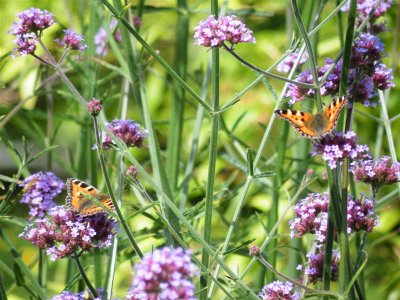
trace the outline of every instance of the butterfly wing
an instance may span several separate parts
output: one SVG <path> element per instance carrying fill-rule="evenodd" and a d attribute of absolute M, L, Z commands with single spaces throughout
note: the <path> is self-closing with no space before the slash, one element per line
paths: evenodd
<path fill-rule="evenodd" d="M 339 99 L 334 99 L 329 106 L 325 109 L 324 114 L 325 116 L 328 120 L 327 124 L 324 130 L 324 134 L 327 134 L 331 132 L 336 126 L 337 121 L 340 114 L 341 109 L 344 107 L 347 102 L 347 98 L 343 97 Z"/>
<path fill-rule="evenodd" d="M 77 179 L 69 178 L 67 181 L 67 205 L 71 207 L 77 213 L 82 216 L 88 216 L 96 214 L 104 211 L 102 207 L 97 205 L 95 202 L 90 199 L 90 196 L 95 198 L 99 201 L 106 207 L 111 210 L 115 208 L 114 207 L 110 198 L 108 195 L 100 193 L 97 189 L 83 181 Z"/>
<path fill-rule="evenodd" d="M 287 109 L 288 110 L 275 110 L 275 113 L 281 118 L 286 120 L 290 122 L 295 129 L 301 134 L 306 137 L 314 139 L 314 138 L 318 138 L 318 134 L 313 127 L 309 125 L 315 123 L 313 122 L 314 116 L 310 113 Z"/>

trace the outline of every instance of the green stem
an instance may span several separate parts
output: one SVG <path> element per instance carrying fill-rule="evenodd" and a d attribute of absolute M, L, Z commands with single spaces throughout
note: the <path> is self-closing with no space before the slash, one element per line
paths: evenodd
<path fill-rule="evenodd" d="M 205 211 L 204 226 L 204 230 L 203 237 L 207 244 L 211 245 L 212 214 L 214 196 L 215 172 L 218 147 L 218 134 L 220 117 L 220 113 L 213 113 L 211 121 L 211 128 L 209 152 L 208 179 L 206 189 Z M 214 112 L 218 112 L 220 108 L 219 105 L 219 74 L 220 70 L 219 63 L 219 49 L 215 47 L 212 51 L 212 61 L 211 76 L 212 88 L 213 110 Z M 207 298 L 208 285 L 206 276 L 200 276 L 200 290 L 199 299 L 203 300 Z M 201 263 L 207 268 L 209 268 L 209 253 L 203 248 Z M 218 6 L 217 1 L 212 1 L 212 12 L 217 18 L 218 10 Z"/>
<path fill-rule="evenodd" d="M 98 298 L 98 294 L 96 290 L 91 283 L 86 274 L 80 261 L 79 256 L 75 253 L 73 258 L 76 262 L 82 278 L 87 286 L 91 292 L 94 298 Z"/>
<path fill-rule="evenodd" d="M 97 122 L 97 117 L 95 115 L 93 119 L 96 141 L 96 148 L 98 155 L 102 172 L 104 177 L 108 192 L 114 206 L 119 219 L 126 233 L 128 238 L 136 252 L 142 259 L 143 255 L 133 236 L 127 223 L 120 210 L 119 205 L 114 193 L 108 173 L 103 153 L 102 152 L 102 147 L 101 143 L 100 134 Z"/>
<path fill-rule="evenodd" d="M 229 47 L 225 44 L 223 44 L 223 48 L 227 51 L 237 59 L 243 64 L 253 70 L 257 72 L 266 76 L 270 77 L 289 83 L 300 86 L 306 88 L 313 88 L 315 89 L 317 85 L 312 85 L 294 80 L 271 73 L 267 71 L 261 69 L 248 62 L 239 56 L 233 49 Z"/>
<path fill-rule="evenodd" d="M 322 111 L 323 106 L 322 103 L 319 85 L 317 70 L 317 65 L 316 60 L 312 46 L 306 30 L 302 21 L 301 15 L 296 0 L 291 0 L 291 3 L 294 16 L 299 29 L 306 46 L 310 61 L 311 70 L 313 75 L 314 89 L 316 97 L 316 103 L 318 111 Z"/>

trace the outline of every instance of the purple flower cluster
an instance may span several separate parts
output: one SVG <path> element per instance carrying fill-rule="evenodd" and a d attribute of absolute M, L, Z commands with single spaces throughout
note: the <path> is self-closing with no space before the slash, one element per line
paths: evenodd
<path fill-rule="evenodd" d="M 105 55 L 108 53 L 109 49 L 107 46 L 107 32 L 104 27 L 101 27 L 96 34 L 94 38 L 94 43 L 96 46 L 96 54 L 101 55 Z M 118 42 L 122 42 L 122 38 L 121 33 L 119 29 L 116 29 L 117 23 L 118 22 L 114 19 L 109 23 L 109 28 L 110 32 L 114 32 L 113 38 Z"/>
<path fill-rule="evenodd" d="M 88 112 L 90 112 L 93 116 L 97 116 L 102 109 L 101 101 L 95 98 L 91 98 L 93 99 L 87 103 L 87 108 Z"/>
<path fill-rule="evenodd" d="M 211 15 L 206 20 L 202 20 L 197 27 L 194 28 L 195 33 L 194 36 L 195 40 L 195 44 L 207 47 L 221 47 L 225 42 L 229 42 L 232 46 L 239 43 L 243 42 L 256 43 L 255 39 L 252 35 L 252 31 L 246 27 L 244 23 L 240 21 L 237 17 L 233 15 L 229 16 L 223 16 L 218 19 L 219 20 L 215 19 L 215 16 Z"/>
<path fill-rule="evenodd" d="M 384 45 L 376 36 L 362 32 L 355 40 L 352 51 L 351 66 L 349 70 L 348 93 L 350 102 L 359 102 L 366 106 L 376 106 L 376 103 L 372 100 L 377 94 L 375 89 L 385 90 L 394 87 L 392 71 L 381 60 L 384 55 Z M 327 58 L 324 65 L 317 69 L 318 80 L 322 82 L 320 91 L 322 96 L 334 96 L 338 95 L 343 61 L 340 59 L 335 66 L 333 59 Z M 286 97 L 289 97 L 289 105 L 304 100 L 305 97 L 313 97 L 315 93 L 314 90 L 305 88 L 295 84 L 289 84 Z M 296 78 L 297 82 L 312 84 L 313 78 L 310 68 L 299 74 Z"/>
<path fill-rule="evenodd" d="M 288 222 L 291 230 L 290 238 L 297 237 L 301 237 L 308 233 L 315 234 L 315 240 L 317 243 L 317 247 L 321 247 L 326 242 L 326 238 L 328 215 L 329 198 L 328 193 L 321 194 L 315 193 L 308 194 L 308 195 L 293 207 L 295 217 Z M 376 225 L 378 225 L 377 217 L 374 212 L 375 204 L 375 200 L 366 198 L 362 194 L 359 199 L 354 200 L 354 197 L 350 195 L 348 201 L 347 211 L 348 233 L 363 230 L 370 233 Z"/>
<path fill-rule="evenodd" d="M 157 250 L 144 256 L 141 262 L 137 263 L 134 268 L 135 273 L 130 290 L 127 296 L 127 300 L 135 300 L 139 299 L 154 300 L 158 299 L 167 300 L 173 300 L 177 299 L 184 300 L 192 300 L 196 299 L 194 295 L 195 287 L 192 281 L 198 273 L 197 266 L 191 262 L 190 256 L 191 252 L 180 248 L 173 249 L 166 247 Z"/>
<path fill-rule="evenodd" d="M 53 199 L 57 195 L 64 189 L 65 185 L 54 173 L 50 172 L 38 172 L 24 179 L 20 184 L 25 190 L 20 202 L 28 205 L 30 209 L 29 215 L 33 218 L 40 218 L 44 217 L 47 212 L 52 208 L 56 206 L 56 204 Z"/>
<path fill-rule="evenodd" d="M 116 234 L 117 223 L 112 219 L 107 218 L 106 213 L 101 213 L 88 217 L 83 217 L 74 213 L 72 210 L 64 206 L 58 206 L 51 209 L 49 213 L 49 218 L 36 219 L 32 224 L 28 225 L 19 236 L 29 241 L 34 245 L 42 249 L 47 249 L 47 254 L 51 256 L 51 260 L 56 260 L 80 251 L 88 251 L 95 247 L 101 248 L 110 246 L 112 237 Z"/>
<path fill-rule="evenodd" d="M 68 49 L 82 51 L 86 49 L 87 47 L 88 46 L 83 43 L 83 36 L 70 29 L 66 29 L 65 31 L 64 29 L 64 37 L 61 41 L 57 40 L 55 41 L 62 47 Z"/>
<path fill-rule="evenodd" d="M 94 298 L 92 294 L 86 291 L 75 293 L 68 291 L 64 291 L 60 294 L 52 297 L 51 300 L 101 300 L 104 289 L 99 289 L 97 290 L 98 294 L 98 298 Z"/>
<path fill-rule="evenodd" d="M 362 230 L 368 232 L 372 232 L 373 228 L 378 224 L 378 217 L 374 212 L 375 204 L 375 200 L 367 198 L 363 195 L 358 199 L 354 200 L 354 197 L 350 196 L 348 202 L 348 206 L 347 217 L 348 227 L 347 229 L 348 233 L 355 232 Z"/>
<path fill-rule="evenodd" d="M 353 162 L 351 166 L 350 170 L 354 175 L 356 181 L 360 181 L 370 185 L 375 193 L 384 185 L 389 184 L 395 183 L 400 181 L 400 163 L 394 162 L 390 165 L 391 157 L 385 156 L 380 159 L 376 160 L 362 160 L 357 162 Z"/>
<path fill-rule="evenodd" d="M 318 281 L 322 281 L 323 274 L 324 258 L 324 254 L 322 249 L 317 248 L 317 253 L 308 253 L 307 256 L 308 259 L 307 266 L 304 271 L 307 276 L 310 283 L 317 283 Z M 332 254 L 331 271 L 331 281 L 337 281 L 338 279 L 339 264 L 340 258 L 340 253 L 334 250 Z M 299 265 L 297 269 L 299 270 L 303 270 L 303 266 Z"/>
<path fill-rule="evenodd" d="M 291 231 L 290 238 L 296 237 L 300 237 L 308 233 L 315 234 L 316 236 L 316 240 L 320 244 L 325 243 L 326 237 L 328 214 L 328 210 L 329 198 L 328 193 L 320 194 L 316 193 L 312 193 L 307 195 L 307 197 L 303 199 L 293 207 L 295 214 L 295 218 L 289 221 Z"/>
<path fill-rule="evenodd" d="M 358 137 L 353 131 L 349 131 L 344 134 L 340 132 L 334 132 L 333 136 L 327 135 L 323 136 L 318 142 L 314 144 L 312 151 L 312 155 L 314 156 L 318 154 L 322 155 L 323 160 L 327 161 L 331 169 L 333 169 L 337 167 L 338 162 L 342 161 L 346 157 L 354 160 L 357 159 L 366 159 L 370 158 L 369 149 L 367 145 L 361 145 L 357 144 Z"/>
<path fill-rule="evenodd" d="M 373 16 L 369 20 L 369 25 L 368 27 L 373 29 L 373 32 L 378 33 L 386 30 L 385 22 L 381 23 L 377 23 L 377 19 L 385 14 L 392 5 L 394 0 L 382 0 L 377 7 L 378 0 L 357 0 L 357 16 L 356 23 L 358 27 L 361 24 L 363 20 L 367 18 L 374 8 Z M 349 12 L 350 3 L 348 3 L 342 7 L 342 11 Z"/>
<path fill-rule="evenodd" d="M 117 137 L 123 141 L 128 147 L 143 147 L 144 140 L 148 134 L 146 129 L 140 129 L 140 125 L 132 120 L 127 120 L 114 120 L 107 124 L 108 129 Z M 102 136 L 102 145 L 103 149 L 108 149 L 114 144 L 110 136 L 109 137 L 105 131 L 103 131 Z"/>
<path fill-rule="evenodd" d="M 37 8 L 30 8 L 17 14 L 19 20 L 13 23 L 9 30 L 9 33 L 16 36 L 23 35 L 29 33 L 34 33 L 38 36 L 40 36 L 43 30 L 49 27 L 55 23 L 53 15 L 46 10 L 41 10 Z"/>
<path fill-rule="evenodd" d="M 16 37 L 13 44 L 16 44 L 16 47 L 13 51 L 13 56 L 16 51 L 22 56 L 35 53 L 36 47 L 36 39 L 42 35 L 42 31 L 51 26 L 55 22 L 52 14 L 45 10 L 41 10 L 37 8 L 30 8 L 17 14 L 18 21 L 13 23 L 8 32 Z"/>
<path fill-rule="evenodd" d="M 298 65 L 297 66 L 299 67 L 305 63 L 308 59 L 308 53 L 306 52 L 303 53 L 300 59 L 299 58 L 299 52 L 297 49 L 296 51 L 287 56 L 285 59 L 278 64 L 277 69 L 278 72 L 289 73 L 293 67 L 296 61 L 299 59 Z"/>
<path fill-rule="evenodd" d="M 376 5 L 378 1 L 376 0 L 357 0 L 357 12 L 363 16 L 363 17 L 367 17 L 372 10 Z M 377 7 L 374 12 L 374 17 L 379 17 L 386 13 L 393 3 L 393 0 L 382 0 L 380 4 Z M 350 3 L 348 3 L 343 6 L 341 10 L 345 12 L 349 11 Z"/>
<path fill-rule="evenodd" d="M 289 282 L 282 282 L 277 280 L 264 286 L 259 295 L 263 300 L 299 300 L 300 298 L 300 294 L 294 290 L 293 285 L 293 283 Z"/>

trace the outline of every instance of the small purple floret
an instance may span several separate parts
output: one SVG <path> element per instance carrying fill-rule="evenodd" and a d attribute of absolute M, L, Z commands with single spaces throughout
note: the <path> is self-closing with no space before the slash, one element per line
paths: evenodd
<path fill-rule="evenodd" d="M 300 298 L 300 294 L 294 290 L 294 288 L 293 283 L 289 282 L 282 282 L 277 280 L 264 286 L 259 295 L 260 296 L 262 300 L 279 300 L 277 299 L 286 300 L 299 300 Z"/>
<path fill-rule="evenodd" d="M 278 64 L 277 69 L 278 72 L 289 73 L 293 67 L 295 63 L 298 59 L 299 55 L 299 51 L 297 49 L 296 51 L 287 56 L 285 59 Z M 298 63 L 297 67 L 299 67 L 305 63 L 308 59 L 308 53 L 306 52 L 304 52 L 301 57 Z"/>
<path fill-rule="evenodd" d="M 370 185 L 375 193 L 378 192 L 381 187 L 385 185 L 395 183 L 400 181 L 400 163 L 396 162 L 390 163 L 391 157 L 385 156 L 380 159 L 374 160 L 362 160 L 355 162 L 353 162 L 350 169 L 353 174 L 356 181 L 360 181 Z"/>
<path fill-rule="evenodd" d="M 317 254 L 311 252 L 306 255 L 308 259 L 307 267 L 305 268 L 304 272 L 308 277 L 308 281 L 315 284 L 319 281 L 323 282 L 322 281 L 323 274 L 324 258 L 324 254 L 322 249 L 316 248 Z M 333 251 L 332 255 L 331 272 L 331 281 L 337 281 L 338 279 L 339 264 L 340 258 L 340 253 L 334 250 Z M 303 268 L 300 264 L 298 267 L 299 270 L 303 270 Z"/>
<path fill-rule="evenodd" d="M 140 125 L 132 120 L 114 120 L 107 124 L 108 129 L 117 137 L 123 141 L 128 147 L 144 147 L 144 140 L 148 134 L 146 129 L 140 129 Z M 108 149 L 114 144 L 112 140 L 104 130 L 102 136 L 102 145 L 103 149 Z"/>
<path fill-rule="evenodd" d="M 40 218 L 44 217 L 47 212 L 52 208 L 56 206 L 56 204 L 54 201 L 55 196 L 62 192 L 65 186 L 65 185 L 54 173 L 50 172 L 38 172 L 24 179 L 20 184 L 25 190 L 22 198 L 20 202 L 28 205 L 30 209 L 29 215 L 33 218 Z"/>
<path fill-rule="evenodd" d="M 64 206 L 58 206 L 51 209 L 49 213 L 49 217 L 35 220 L 32 224 L 28 225 L 19 236 L 29 241 L 34 245 L 42 249 L 46 249 L 47 254 L 51 256 L 50 259 L 54 261 L 80 251 L 90 251 L 93 247 L 102 248 L 111 246 L 112 237 L 116 234 L 117 228 L 117 223 L 112 219 L 107 217 L 106 213 L 99 213 L 95 215 L 84 217 L 76 214 L 70 209 Z"/>
<path fill-rule="evenodd" d="M 233 45 L 244 42 L 255 43 L 255 39 L 252 35 L 253 32 L 244 25 L 237 17 L 233 15 L 229 16 L 222 16 L 217 21 L 213 15 L 212 15 L 207 18 L 207 19 L 200 22 L 198 26 L 194 28 L 195 33 L 194 36 L 195 40 L 195 44 L 207 47 L 221 47 L 226 41 Z"/>
<path fill-rule="evenodd" d="M 173 249 L 166 247 L 154 251 L 144 256 L 141 262 L 137 263 L 134 268 L 135 273 L 130 290 L 127 296 L 127 300 L 148 299 L 154 299 L 173 300 L 177 299 L 184 300 L 195 300 L 195 286 L 192 281 L 198 274 L 197 266 L 191 262 L 190 251 L 179 248 Z"/>
<path fill-rule="evenodd" d="M 353 160 L 360 159 L 366 159 L 370 158 L 369 149 L 368 145 L 361 145 L 357 144 L 358 137 L 353 131 L 349 131 L 344 134 L 340 132 L 334 132 L 333 136 L 329 135 L 324 135 L 318 143 L 314 144 L 312 151 L 312 155 L 314 156 L 318 154 L 322 155 L 323 160 L 327 161 L 330 168 L 334 170 L 337 166 L 338 162 L 342 161 L 346 157 L 347 157 Z"/>
<path fill-rule="evenodd" d="M 64 37 L 61 41 L 57 40 L 55 41 L 62 47 L 68 49 L 82 51 L 86 49 L 87 47 L 88 46 L 83 43 L 84 37 L 83 39 L 83 35 L 79 34 L 72 30 L 68 29 L 64 30 Z"/>

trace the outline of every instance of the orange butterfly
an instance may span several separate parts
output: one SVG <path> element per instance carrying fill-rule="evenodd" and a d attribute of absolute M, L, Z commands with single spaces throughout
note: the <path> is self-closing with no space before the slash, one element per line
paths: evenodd
<path fill-rule="evenodd" d="M 101 206 L 97 205 L 94 201 L 90 199 L 90 196 L 96 199 L 101 202 L 103 206 L 113 211 L 114 207 L 111 199 L 109 195 L 101 193 L 95 188 L 87 183 L 83 181 L 76 179 L 72 178 L 68 178 L 66 182 L 67 188 L 67 197 L 66 199 L 67 205 L 71 207 L 73 211 L 77 213 L 82 216 L 89 216 L 105 211 Z"/>
<path fill-rule="evenodd" d="M 275 110 L 275 112 L 279 117 L 288 121 L 292 124 L 294 128 L 304 136 L 312 139 L 316 139 L 320 138 L 325 135 L 330 133 L 335 127 L 341 110 L 348 101 L 343 97 L 340 99 L 335 99 L 326 108 L 324 112 L 319 112 L 314 115 L 308 112 L 297 111 L 288 109 L 289 110 Z"/>

